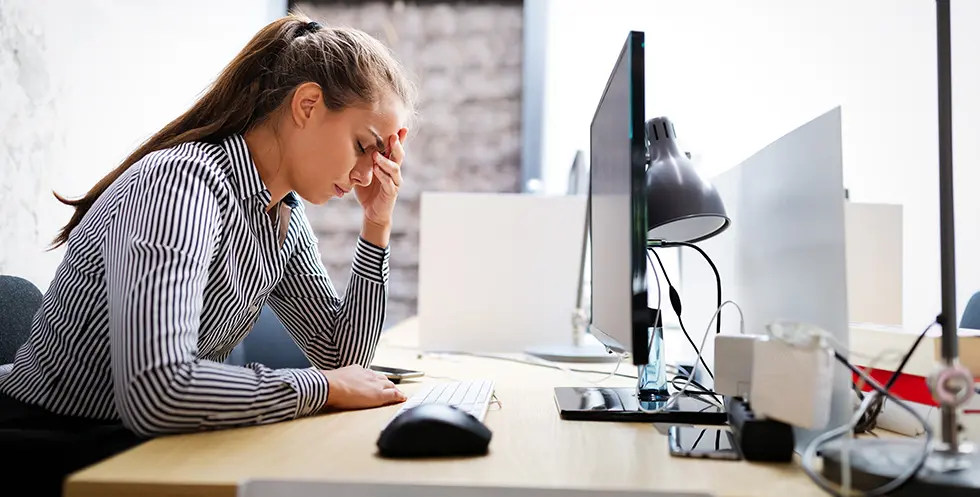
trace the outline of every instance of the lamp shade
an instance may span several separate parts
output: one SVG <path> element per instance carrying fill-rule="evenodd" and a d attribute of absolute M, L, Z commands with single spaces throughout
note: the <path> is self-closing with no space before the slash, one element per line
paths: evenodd
<path fill-rule="evenodd" d="M 730 224 L 722 199 L 714 186 L 699 175 L 688 157 L 678 149 L 674 124 L 664 116 L 649 120 L 646 124 L 646 133 L 648 138 L 650 161 L 646 174 L 648 238 L 674 242 L 684 242 L 693 243 L 707 239 L 724 231 Z"/>

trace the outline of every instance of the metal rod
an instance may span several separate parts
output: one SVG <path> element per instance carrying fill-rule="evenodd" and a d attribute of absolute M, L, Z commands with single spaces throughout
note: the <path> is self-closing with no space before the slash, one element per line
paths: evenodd
<path fill-rule="evenodd" d="M 580 259 L 577 290 L 576 311 L 575 322 L 573 322 L 573 345 L 577 347 L 581 345 L 584 338 L 584 329 L 581 327 L 588 324 L 576 322 L 582 317 L 578 313 L 585 313 L 585 273 L 589 244 L 591 224 L 591 181 L 590 181 L 585 212 L 585 219 Z"/>
<path fill-rule="evenodd" d="M 952 150 L 951 55 L 950 22 L 950 7 L 949 0 L 936 0 L 936 9 L 938 88 L 940 219 L 941 295 L 942 300 L 941 323 L 942 328 L 941 349 L 943 363 L 948 367 L 958 363 L 957 310 L 956 306 L 955 267 L 954 205 Z M 958 424 L 956 407 L 944 406 L 942 410 L 942 440 L 950 452 L 958 452 Z"/>

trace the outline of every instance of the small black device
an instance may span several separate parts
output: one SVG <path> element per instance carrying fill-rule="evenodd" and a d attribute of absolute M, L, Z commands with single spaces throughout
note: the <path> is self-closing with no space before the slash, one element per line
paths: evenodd
<path fill-rule="evenodd" d="M 670 455 L 677 457 L 685 457 L 727 460 L 741 460 L 742 457 L 735 444 L 730 432 L 724 429 L 702 428 L 691 426 L 681 426 L 673 425 L 668 430 L 668 440 Z"/>
<path fill-rule="evenodd" d="M 382 366 L 374 365 L 370 365 L 370 370 L 383 374 L 391 381 L 396 384 L 405 379 L 420 378 L 425 374 L 421 371 L 402 369 Z"/>
<path fill-rule="evenodd" d="M 444 404 L 423 404 L 407 410 L 390 421 L 382 431 L 377 442 L 380 456 L 390 458 L 421 458 L 478 456 L 487 454 L 492 432 L 482 422 L 470 414 L 455 407 Z"/>
<path fill-rule="evenodd" d="M 749 403 L 737 397 L 726 397 L 726 405 L 733 437 L 741 453 L 747 461 L 770 462 L 789 462 L 793 460 L 795 439 L 792 426 L 776 420 L 757 417 Z"/>

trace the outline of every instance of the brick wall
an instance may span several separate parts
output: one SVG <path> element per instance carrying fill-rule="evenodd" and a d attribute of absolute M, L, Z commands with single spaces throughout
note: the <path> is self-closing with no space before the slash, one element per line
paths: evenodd
<path fill-rule="evenodd" d="M 418 279 L 419 201 L 421 191 L 518 191 L 520 181 L 522 17 L 521 2 L 318 2 L 298 2 L 294 8 L 325 24 L 346 25 L 365 30 L 389 45 L 418 81 L 420 92 L 419 120 L 409 140 L 403 170 L 405 181 L 400 192 L 391 244 L 391 296 L 387 324 L 391 325 L 416 313 Z M 351 251 L 360 228 L 361 210 L 353 196 L 320 207 L 308 206 L 310 219 L 319 238 L 323 261 L 339 291 L 343 292 L 350 274 Z"/>

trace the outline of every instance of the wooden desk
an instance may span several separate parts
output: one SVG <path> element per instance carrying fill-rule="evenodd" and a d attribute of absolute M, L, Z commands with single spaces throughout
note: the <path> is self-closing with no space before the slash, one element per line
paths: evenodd
<path fill-rule="evenodd" d="M 796 465 L 771 465 L 669 457 L 666 440 L 651 424 L 634 424 L 564 421 L 559 418 L 553 399 L 553 387 L 583 385 L 607 375 L 577 374 L 504 360 L 461 356 L 419 356 L 417 352 L 417 324 L 411 319 L 387 332 L 375 358 L 377 364 L 425 370 L 427 381 L 486 378 L 495 380 L 500 407 L 492 407 L 485 421 L 493 432 L 490 455 L 475 459 L 430 461 L 393 461 L 377 458 L 375 444 L 381 429 L 399 407 L 329 414 L 278 424 L 156 439 L 71 476 L 66 485 L 67 497 L 142 495 L 150 496 L 234 496 L 239 482 L 255 477 L 318 479 L 348 481 L 528 486 L 532 487 L 619 488 L 708 492 L 721 497 L 750 496 L 824 496 Z M 634 381 L 617 377 L 602 384 L 629 385 Z M 419 384 L 404 384 L 402 388 L 409 396 Z"/>

